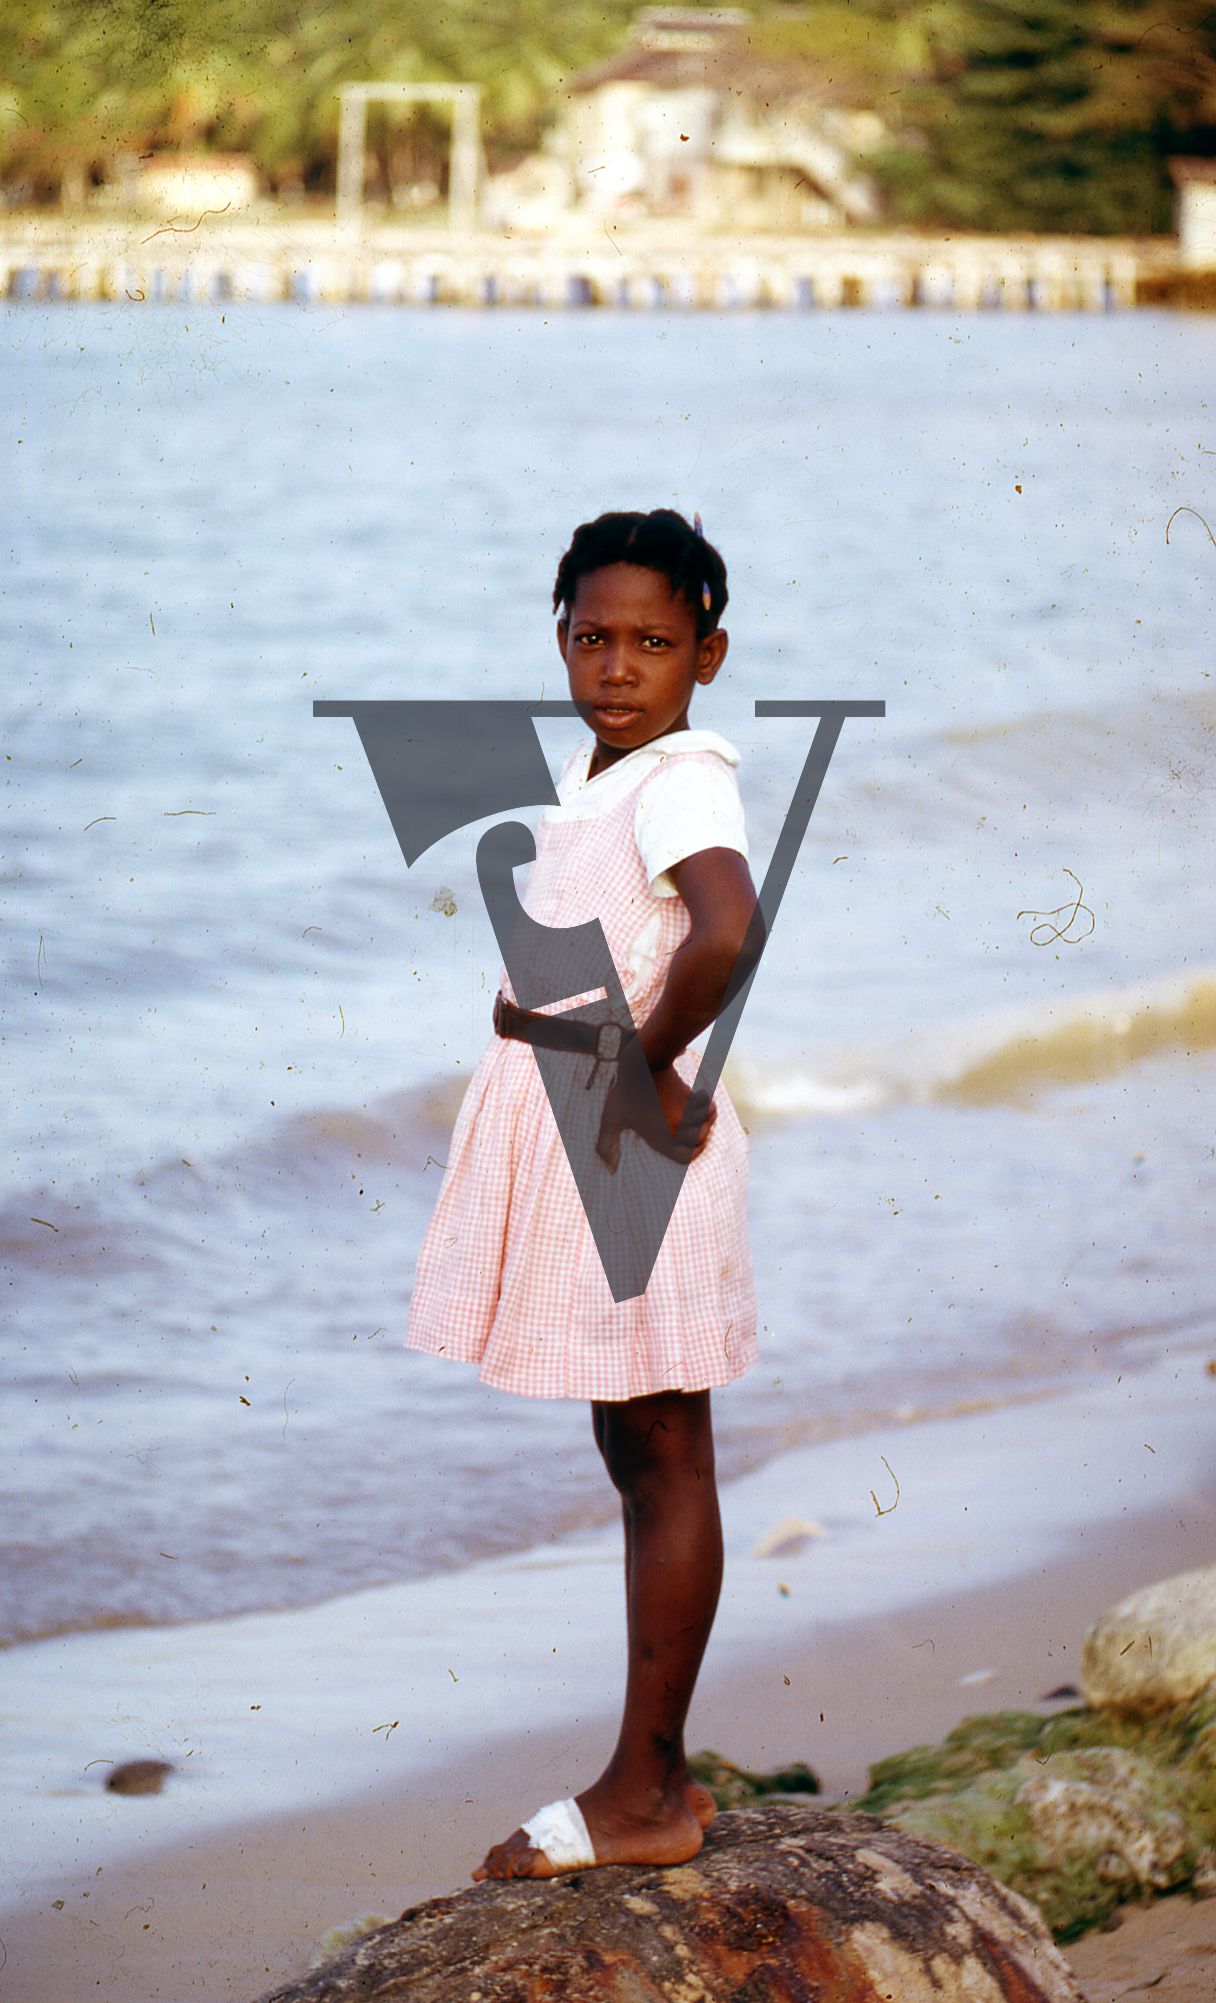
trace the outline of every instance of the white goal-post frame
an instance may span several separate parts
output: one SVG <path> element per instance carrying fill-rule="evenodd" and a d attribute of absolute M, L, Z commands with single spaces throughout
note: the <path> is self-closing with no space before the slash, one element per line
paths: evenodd
<path fill-rule="evenodd" d="M 449 225 L 454 229 L 472 229 L 476 223 L 480 157 L 480 86 L 475 84 L 419 83 L 356 83 L 339 86 L 340 112 L 337 170 L 337 219 L 340 224 L 358 228 L 363 219 L 363 175 L 365 162 L 367 105 L 371 101 L 410 102 L 445 101 L 452 107 L 452 135 L 449 166 Z"/>

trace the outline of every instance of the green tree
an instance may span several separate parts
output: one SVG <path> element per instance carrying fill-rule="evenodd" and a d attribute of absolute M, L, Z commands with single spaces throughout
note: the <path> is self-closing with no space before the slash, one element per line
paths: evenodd
<path fill-rule="evenodd" d="M 1172 205 L 1167 160 L 1174 151 L 1216 151 L 1216 11 L 1196 0 L 983 0 L 946 5 L 932 2 L 912 11 L 919 49 L 902 95 L 901 142 L 873 160 L 898 218 L 986 229 L 1136 232 L 1168 229 Z"/>
<path fill-rule="evenodd" d="M 623 39 L 628 17 L 581 0 L 452 0 L 441 10 L 417 0 L 305 0 L 293 7 L 284 0 L 0 0 L 0 169 L 8 180 L 26 177 L 42 192 L 53 192 L 66 175 L 111 162 L 118 153 L 162 147 L 247 149 L 270 176 L 332 186 L 338 114 L 337 85 L 350 80 L 480 82 L 484 92 L 484 134 L 490 159 L 515 156 L 537 142 L 565 75 L 612 50 Z M 409 119 L 410 142 L 421 166 L 437 177 L 448 152 L 443 114 L 420 109 Z"/>
<path fill-rule="evenodd" d="M 483 135 L 490 166 L 507 164 L 537 144 L 568 76 L 623 44 L 635 6 L 606 7 L 599 0 L 394 0 L 106 0 L 0 0 L 0 178 L 46 199 L 112 167 L 118 155 L 162 148 L 249 151 L 272 186 L 333 189 L 340 83 L 354 80 L 479 82 L 483 88 Z M 803 7 L 754 0 L 749 37 L 757 54 L 822 76 L 828 95 L 877 108 L 893 137 L 870 162 L 897 220 L 990 229 L 1134 231 L 1169 228 L 1172 197 L 1167 162 L 1172 153 L 1216 154 L 1216 4 L 1211 0 L 854 0 L 812 0 Z M 410 112 L 374 111 L 368 134 L 381 181 L 443 178 L 449 142 L 445 113 L 420 106 Z"/>

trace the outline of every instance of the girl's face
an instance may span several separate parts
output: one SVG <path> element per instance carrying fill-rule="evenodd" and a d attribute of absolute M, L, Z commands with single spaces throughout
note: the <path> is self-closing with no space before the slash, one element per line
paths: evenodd
<path fill-rule="evenodd" d="M 698 639 L 694 611 L 661 571 L 620 562 L 585 574 L 579 581 L 573 603 L 557 624 L 558 645 L 567 667 L 572 698 L 599 741 L 601 766 L 665 733 L 688 727 L 688 709 L 695 685 L 713 680 L 727 652 L 727 634 L 720 629 Z"/>

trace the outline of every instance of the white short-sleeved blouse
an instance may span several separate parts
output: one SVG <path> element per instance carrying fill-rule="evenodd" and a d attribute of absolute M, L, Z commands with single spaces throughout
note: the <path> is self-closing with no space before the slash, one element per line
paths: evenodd
<path fill-rule="evenodd" d="M 664 778 L 641 789 L 634 818 L 634 834 L 653 894 L 661 898 L 678 895 L 669 869 L 689 856 L 709 848 L 724 847 L 749 857 L 744 812 L 734 769 L 741 762 L 738 750 L 719 733 L 704 728 L 669 732 L 626 754 L 591 779 L 586 776 L 596 742 L 588 738 L 567 764 L 558 783 L 559 808 L 544 811 L 574 818 L 594 818 L 610 810 L 656 766 L 667 766 Z M 713 764 L 680 755 L 707 751 L 717 754 Z"/>

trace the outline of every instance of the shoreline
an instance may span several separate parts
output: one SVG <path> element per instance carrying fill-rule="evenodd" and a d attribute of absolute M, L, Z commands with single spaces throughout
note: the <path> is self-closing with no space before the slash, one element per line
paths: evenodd
<path fill-rule="evenodd" d="M 479 1855 L 541 1801 L 577 1790 L 609 1753 L 616 1719 L 601 1714 L 503 1736 L 441 1769 L 420 1773 L 399 1800 L 380 1788 L 312 1812 L 265 1814 L 62 1880 L 59 1911 L 45 1893 L 0 1918 L 11 1992 L 22 2003 L 80 2003 L 99 1992 L 131 2003 L 175 2003 L 194 1996 L 250 2003 L 271 1984 L 303 1974 L 322 1934 L 372 1911 L 390 1919 L 423 1899 L 462 1890 Z M 992 1709 L 1057 1710 L 1045 1693 L 1072 1678 L 1085 1629 L 1115 1597 L 1211 1556 L 1216 1503 L 1181 1518 L 1171 1511 L 1105 1526 L 1086 1548 L 997 1584 L 821 1630 L 793 1656 L 730 1667 L 708 1659 L 691 1721 L 690 1751 L 711 1747 L 742 1765 L 763 1769 L 805 1758 L 820 1777 L 827 1799 L 861 1793 L 869 1764 L 886 1754 L 939 1738 L 965 1716 Z M 1077 1943 L 1083 1964 L 1128 1951 L 1129 1931 Z M 1216 1901 L 1195 1912 L 1205 1939 L 1216 1941 Z M 1161 2003 L 1174 2003 L 1173 1991 L 1158 1986 Z"/>
<path fill-rule="evenodd" d="M 70 1638 L 9 1651 L 0 1672 L 38 1689 L 25 1703 L 31 1742 L 6 1754 L 4 1815 L 15 1899 L 0 1921 L 10 1992 L 24 2003 L 68 2003 L 119 1988 L 126 2003 L 220 1994 L 247 1999 L 301 1968 L 328 1928 L 461 1888 L 482 1852 L 541 1802 L 583 1787 L 611 1750 L 622 1653 L 619 1529 L 406 1587 L 361 1594 L 298 1614 Z M 1107 1604 L 1139 1586 L 1210 1561 L 1216 1518 L 1204 1424 L 1216 1387 L 1197 1351 L 1116 1380 L 1104 1374 L 1062 1396 L 822 1444 L 789 1453 L 724 1489 L 727 1584 L 687 1739 L 759 1770 L 805 1758 L 830 1797 L 860 1793 L 873 1760 L 941 1736 L 963 1717 L 987 1710 L 1042 1707 L 1048 1690 L 1075 1682 L 1083 1633 Z M 185 1754 L 162 1797 L 107 1796 L 81 1768 L 91 1759 L 163 1750 L 172 1718 L 200 1748 L 197 1772 Z M 759 1538 L 793 1516 L 826 1520 L 828 1533 L 781 1557 L 757 1557 Z M 895 1505 L 884 1460 L 901 1486 Z"/>

